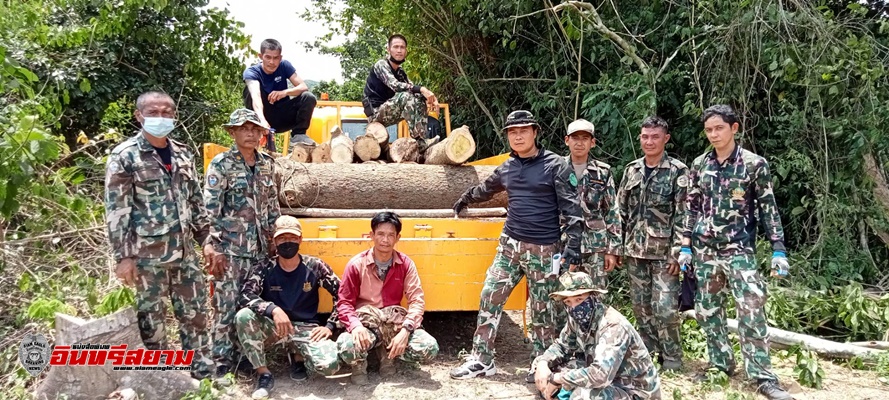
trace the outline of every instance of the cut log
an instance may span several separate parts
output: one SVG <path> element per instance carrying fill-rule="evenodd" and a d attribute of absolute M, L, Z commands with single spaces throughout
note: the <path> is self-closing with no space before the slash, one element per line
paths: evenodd
<path fill-rule="evenodd" d="M 353 141 L 343 132 L 339 126 L 335 126 L 331 131 L 330 149 L 330 157 L 333 163 L 348 164 L 353 162 Z"/>
<path fill-rule="evenodd" d="M 408 137 L 396 139 L 390 146 L 388 157 L 393 163 L 398 163 L 410 161 L 417 162 L 419 158 L 419 147 L 416 140 Z"/>
<path fill-rule="evenodd" d="M 45 379 L 39 385 L 35 394 L 37 399 L 54 399 L 64 397 L 71 400 L 105 399 L 113 392 L 132 388 L 144 400 L 170 400 L 182 398 L 187 392 L 197 390 L 200 384 L 185 371 L 153 371 L 149 370 L 115 371 L 110 361 L 101 366 L 51 366 Z M 56 345 L 90 344 L 127 345 L 127 349 L 145 349 L 139 334 L 136 315 L 132 306 L 99 319 L 88 321 L 75 317 L 56 313 Z"/>
<path fill-rule="evenodd" d="M 311 145 L 304 143 L 294 143 L 291 148 L 290 158 L 295 161 L 304 163 L 311 162 L 312 153 L 317 146 Z"/>
<path fill-rule="evenodd" d="M 365 135 L 371 136 L 375 138 L 380 147 L 383 154 L 385 154 L 385 152 L 388 148 L 389 142 L 389 132 L 387 131 L 385 126 L 378 122 L 373 122 L 368 124 L 366 128 Z"/>
<path fill-rule="evenodd" d="M 309 207 L 347 209 L 450 209 L 466 190 L 481 183 L 491 175 L 498 166 L 447 166 L 412 164 L 300 164 L 285 158 L 276 159 L 276 180 L 278 184 L 280 204 L 284 207 Z M 479 208 L 490 207 L 507 207 L 506 196 L 502 191 L 490 201 L 472 205 Z"/>
<path fill-rule="evenodd" d="M 476 148 L 476 144 L 467 126 L 466 125 L 452 131 L 450 135 L 439 143 L 429 147 L 426 151 L 424 162 L 425 164 L 448 165 L 459 165 L 465 162 L 474 155 Z"/>
<path fill-rule="evenodd" d="M 362 162 L 366 161 L 375 160 L 380 157 L 381 150 L 378 142 L 373 136 L 365 135 L 357 137 L 354 143 L 354 153 Z"/>
<path fill-rule="evenodd" d="M 855 357 L 868 358 L 875 357 L 886 353 L 885 351 L 858 346 L 852 344 L 835 342 L 820 338 L 779 329 L 772 327 L 768 327 L 768 335 L 771 342 L 789 346 L 798 345 L 809 350 L 828 357 L 847 359 Z M 728 330 L 733 333 L 738 333 L 738 321 L 734 319 L 726 319 Z M 696 319 L 696 314 L 694 310 L 683 311 L 682 314 L 686 319 Z"/>
<path fill-rule="evenodd" d="M 889 342 L 883 341 L 868 341 L 864 342 L 852 342 L 848 344 L 856 346 L 874 349 L 883 350 L 889 350 Z"/>
<path fill-rule="evenodd" d="M 298 217 L 319 218 L 371 218 L 379 212 L 384 211 L 391 211 L 403 218 L 449 218 L 454 217 L 454 211 L 451 209 L 339 209 L 317 208 L 288 208 L 281 208 L 281 213 L 285 215 L 290 215 Z M 498 208 L 468 208 L 460 214 L 460 218 L 490 218 L 505 217 L 507 209 L 500 207 Z"/>
<path fill-rule="evenodd" d="M 330 143 L 322 143 L 314 148 L 311 155 L 311 163 L 328 163 L 332 162 L 331 157 L 331 148 Z"/>

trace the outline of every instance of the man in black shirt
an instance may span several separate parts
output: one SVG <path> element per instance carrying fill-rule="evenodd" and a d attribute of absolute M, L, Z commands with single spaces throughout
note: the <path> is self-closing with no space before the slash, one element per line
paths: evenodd
<path fill-rule="evenodd" d="M 512 154 L 482 185 L 468 189 L 453 207 L 458 215 L 468 204 L 488 201 L 495 193 L 506 190 L 508 197 L 508 212 L 497 253 L 488 271 L 481 294 L 477 329 L 474 336 L 472 353 L 462 365 L 452 370 L 450 374 L 453 379 L 466 379 L 481 375 L 493 375 L 496 371 L 493 362 L 493 345 L 504 304 L 522 277 L 526 275 L 530 294 L 530 327 L 533 349 L 529 361 L 542 354 L 553 342 L 566 319 L 564 307 L 549 298 L 549 294 L 560 289 L 558 277 L 563 264 L 573 270 L 580 262 L 581 210 L 579 206 L 576 186 L 570 182 L 572 171 L 565 159 L 537 145 L 539 126 L 531 112 L 520 110 L 511 113 L 506 119 L 505 128 Z M 561 230 L 560 217 L 565 223 L 565 232 L 568 238 L 560 259 L 559 254 Z M 526 380 L 533 384 L 533 370 Z"/>
<path fill-rule="evenodd" d="M 298 254 L 301 239 L 301 223 L 295 218 L 288 215 L 277 218 L 274 239 L 277 249 L 277 260 L 269 260 L 256 265 L 246 279 L 240 297 L 241 310 L 236 314 L 236 327 L 243 352 L 254 366 L 259 377 L 253 399 L 265 398 L 274 386 L 274 379 L 267 367 L 264 351 L 265 345 L 282 343 L 300 360 L 292 363 L 291 378 L 298 381 L 307 379 L 307 368 L 325 376 L 334 374 L 338 369 L 338 355 L 336 343 L 330 340 L 337 319 L 335 308 L 325 326 L 318 326 L 317 312 L 319 301 L 319 288 L 323 288 L 331 294 L 334 304 L 337 300 L 340 281 L 329 266 L 318 258 Z"/>
<path fill-rule="evenodd" d="M 427 109 L 438 110 L 438 102 L 435 94 L 425 87 L 413 84 L 409 79 L 406 72 L 400 66 L 405 60 L 407 52 L 407 42 L 405 37 L 399 34 L 390 36 L 387 45 L 388 57 L 375 63 L 370 72 L 366 81 L 363 100 L 364 110 L 369 122 L 378 122 L 386 126 L 395 124 L 402 120 L 407 121 L 412 137 L 419 142 L 421 155 L 425 148 L 425 139 L 427 135 Z"/>

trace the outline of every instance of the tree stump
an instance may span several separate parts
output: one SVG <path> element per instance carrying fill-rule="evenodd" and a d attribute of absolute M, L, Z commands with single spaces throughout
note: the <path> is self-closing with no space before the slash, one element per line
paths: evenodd
<path fill-rule="evenodd" d="M 467 126 L 465 125 L 457 129 L 453 130 L 449 136 L 439 143 L 429 147 L 426 151 L 424 157 L 424 164 L 449 165 L 459 165 L 467 161 L 475 152 L 476 148 L 476 144 Z"/>
<path fill-rule="evenodd" d="M 363 135 L 356 138 L 353 148 L 356 156 L 363 162 L 374 160 L 380 157 L 381 151 L 380 147 L 376 139 L 372 136 L 367 135 Z"/>
<path fill-rule="evenodd" d="M 390 160 L 395 163 L 401 163 L 410 161 L 417 162 L 419 158 L 419 147 L 416 140 L 405 136 L 404 138 L 400 138 L 394 141 L 390 146 L 388 155 Z"/>
<path fill-rule="evenodd" d="M 311 154 L 311 163 L 328 163 L 332 162 L 331 157 L 331 146 L 329 142 L 327 143 L 323 143 L 319 145 L 314 148 Z"/>
<path fill-rule="evenodd" d="M 199 383 L 184 371 L 115 371 L 108 361 L 104 366 L 50 366 L 46 377 L 40 384 L 35 393 L 37 399 L 55 399 L 64 394 L 70 400 L 85 400 L 106 399 L 112 392 L 131 388 L 144 400 L 178 400 L 188 392 L 198 389 Z M 110 315 L 90 321 L 59 313 L 56 314 L 56 345 L 92 344 L 127 345 L 127 350 L 144 348 L 139 332 L 136 315 L 132 306 Z"/>
<path fill-rule="evenodd" d="M 291 148 L 290 158 L 295 161 L 304 163 L 311 162 L 313 152 L 317 146 L 312 145 L 304 143 L 294 143 Z"/>
<path fill-rule="evenodd" d="M 331 131 L 330 148 L 330 158 L 334 163 L 347 164 L 352 163 L 353 159 L 353 141 L 343 132 L 339 126 L 335 126 Z"/>

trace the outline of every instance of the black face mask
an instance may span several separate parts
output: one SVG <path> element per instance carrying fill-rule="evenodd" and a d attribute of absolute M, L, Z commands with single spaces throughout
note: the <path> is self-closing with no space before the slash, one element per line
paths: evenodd
<path fill-rule="evenodd" d="M 290 259 L 296 256 L 299 250 L 300 243 L 294 242 L 285 242 L 277 245 L 277 252 L 279 256 L 285 259 Z"/>
<path fill-rule="evenodd" d="M 399 65 L 403 64 L 406 60 L 406 58 L 404 58 L 400 60 L 395 59 L 394 57 L 390 56 L 389 59 L 391 62 L 397 65 Z"/>

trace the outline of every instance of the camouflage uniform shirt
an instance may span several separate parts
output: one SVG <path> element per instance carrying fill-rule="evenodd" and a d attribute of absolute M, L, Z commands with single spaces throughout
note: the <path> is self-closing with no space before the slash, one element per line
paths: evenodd
<path fill-rule="evenodd" d="M 645 177 L 645 159 L 641 158 L 628 164 L 625 170 L 618 193 L 618 200 L 625 238 L 623 255 L 642 259 L 675 261 L 680 250 L 687 206 L 688 169 L 685 164 L 665 154 L 659 164 Z"/>
<path fill-rule="evenodd" d="M 318 258 L 300 254 L 301 262 L 297 269 L 289 273 L 285 272 L 281 275 L 294 279 L 293 285 L 300 291 L 305 292 L 308 296 L 302 298 L 302 304 L 277 304 L 269 300 L 272 291 L 281 291 L 283 287 L 270 286 L 268 279 L 273 271 L 280 268 L 276 260 L 268 259 L 257 264 L 252 268 L 246 279 L 240 295 L 239 306 L 248 308 L 258 315 L 262 315 L 271 318 L 274 309 L 280 307 L 285 310 L 292 322 L 315 322 L 319 302 L 318 289 L 323 288 L 332 296 L 333 304 L 337 303 L 340 284 L 340 280 L 329 265 Z M 332 330 L 336 327 L 337 312 L 335 306 L 328 319 L 327 327 Z M 308 318 L 299 318 L 298 314 L 306 314 Z M 299 272 L 305 267 L 306 274 Z"/>
<path fill-rule="evenodd" d="M 255 173 L 248 167 L 239 151 L 234 148 L 214 157 L 208 167 L 204 192 L 206 207 L 210 220 L 210 241 L 219 251 L 232 256 L 252 258 L 259 258 L 265 255 L 268 251 L 274 229 L 274 222 L 280 214 L 277 192 L 274 180 L 274 161 L 266 153 L 256 152 Z"/>
<path fill-rule="evenodd" d="M 693 246 L 705 254 L 725 256 L 754 253 L 757 219 L 756 212 L 775 251 L 785 251 L 783 229 L 773 193 L 771 178 L 767 161 L 762 157 L 742 148 L 737 144 L 732 153 L 721 165 L 717 159 L 715 151 L 711 151 L 695 159 L 689 172 L 690 185 L 688 194 L 689 210 L 683 236 L 693 238 Z"/>
<path fill-rule="evenodd" d="M 172 156 L 172 169 L 168 173 L 155 149 L 140 132 L 113 149 L 107 161 L 105 188 L 105 203 L 108 234 L 113 256 L 116 262 L 126 258 L 135 258 L 139 266 L 177 262 L 196 255 L 193 250 L 192 238 L 203 244 L 209 233 L 209 224 L 203 205 L 200 186 L 193 164 L 193 155 L 183 143 L 168 138 Z"/>
<path fill-rule="evenodd" d="M 585 223 L 582 239 L 582 253 L 586 254 L 604 252 L 608 254 L 620 255 L 622 238 L 620 214 L 616 197 L 614 180 L 610 165 L 588 157 L 587 167 L 582 176 L 578 177 L 572 172 L 577 183 L 577 189 Z M 567 163 L 571 165 L 571 156 L 565 156 Z"/>
<path fill-rule="evenodd" d="M 612 385 L 628 392 L 640 399 L 661 399 L 661 389 L 658 374 L 648 352 L 639 335 L 628 320 L 612 307 L 607 307 L 598 324 L 594 322 L 589 331 L 584 331 L 573 318 L 569 318 L 558 339 L 540 356 L 535 359 L 533 364 L 545 361 L 551 369 L 568 364 L 576 357 L 580 358 L 580 363 L 587 367 L 562 370 L 563 389 L 571 391 L 580 388 L 601 389 Z"/>

